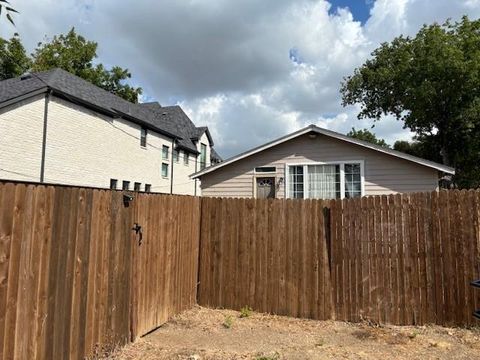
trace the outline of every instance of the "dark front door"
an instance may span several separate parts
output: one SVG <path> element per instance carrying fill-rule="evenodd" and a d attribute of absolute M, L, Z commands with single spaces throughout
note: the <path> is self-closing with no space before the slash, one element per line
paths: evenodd
<path fill-rule="evenodd" d="M 263 177 L 259 178 L 256 178 L 256 197 L 260 199 L 273 198 L 275 198 L 275 178 L 273 177 Z"/>

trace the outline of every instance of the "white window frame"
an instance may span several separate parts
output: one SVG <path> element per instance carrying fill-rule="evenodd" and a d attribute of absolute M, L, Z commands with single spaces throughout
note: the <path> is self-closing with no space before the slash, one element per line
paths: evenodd
<path fill-rule="evenodd" d="M 304 177 L 303 186 L 304 199 L 309 199 L 308 188 L 308 166 L 319 165 L 340 165 L 340 189 L 341 199 L 345 199 L 345 164 L 360 164 L 361 188 L 361 197 L 365 196 L 365 171 L 364 160 L 343 160 L 341 161 L 318 162 L 300 163 L 285 163 L 285 182 L 284 180 L 285 187 L 285 198 L 291 198 L 289 191 L 290 174 L 289 167 L 294 166 L 303 166 Z"/>

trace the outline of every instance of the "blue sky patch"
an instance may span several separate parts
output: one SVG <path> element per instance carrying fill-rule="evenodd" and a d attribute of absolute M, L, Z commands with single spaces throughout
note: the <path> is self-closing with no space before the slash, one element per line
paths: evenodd
<path fill-rule="evenodd" d="M 294 47 L 289 50 L 289 57 L 291 61 L 297 64 L 301 64 L 305 62 L 303 60 L 301 57 L 300 53 L 298 49 Z"/>
<path fill-rule="evenodd" d="M 329 12 L 331 14 L 335 14 L 338 8 L 343 8 L 348 7 L 353 16 L 356 21 L 360 21 L 363 25 L 367 21 L 370 15 L 370 10 L 373 6 L 375 0 L 328 0 L 332 5 Z"/>

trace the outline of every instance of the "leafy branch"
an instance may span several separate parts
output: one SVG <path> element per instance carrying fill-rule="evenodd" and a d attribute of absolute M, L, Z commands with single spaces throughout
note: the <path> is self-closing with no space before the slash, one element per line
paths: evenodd
<path fill-rule="evenodd" d="M 0 14 L 1 16 L 2 12 L 4 8 L 6 12 L 6 17 L 11 24 L 15 26 L 11 13 L 19 13 L 16 9 L 12 8 L 10 2 L 6 0 L 0 0 Z"/>

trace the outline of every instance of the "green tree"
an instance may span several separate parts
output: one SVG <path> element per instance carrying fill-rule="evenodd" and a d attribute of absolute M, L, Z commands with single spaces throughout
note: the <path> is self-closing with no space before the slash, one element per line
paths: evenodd
<path fill-rule="evenodd" d="M 27 54 L 17 33 L 9 40 L 7 40 L 0 38 L 0 80 L 2 80 L 20 76 L 21 75 L 28 71 L 31 66 L 31 60 Z"/>
<path fill-rule="evenodd" d="M 352 129 L 348 134 L 347 132 L 347 136 L 357 139 L 372 143 L 373 144 L 389 148 L 390 146 L 386 143 L 384 139 L 381 139 L 377 138 L 375 134 L 367 129 L 356 130 L 356 129 L 352 127 Z"/>
<path fill-rule="evenodd" d="M 135 103 L 138 102 L 138 96 L 142 93 L 142 89 L 130 86 L 124 82 L 131 77 L 130 72 L 126 69 L 116 66 L 109 70 L 101 64 L 92 63 L 97 56 L 98 43 L 85 39 L 82 35 L 78 35 L 73 27 L 67 34 L 62 34 L 55 36 L 48 42 L 44 43 L 40 42 L 32 55 L 33 59 L 32 71 L 42 71 L 54 68 L 61 68 L 127 100 Z"/>
<path fill-rule="evenodd" d="M 448 21 L 442 25 L 436 24 L 423 26 L 415 37 L 398 37 L 389 43 L 385 43 L 372 53 L 372 58 L 368 60 L 350 76 L 346 77 L 341 86 L 343 105 L 361 104 L 361 110 L 357 117 L 379 120 L 385 115 L 392 114 L 398 119 L 403 121 L 405 126 L 416 133 L 418 141 L 427 141 L 431 144 L 436 144 L 441 161 L 445 164 L 456 167 L 457 171 L 455 182 L 461 187 L 480 186 L 480 178 L 475 175 L 478 171 L 480 158 L 479 138 L 480 134 L 480 53 L 480 20 L 472 21 L 464 16 L 460 22 L 452 23 Z M 469 169 L 470 165 L 476 169 Z"/>

